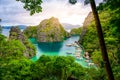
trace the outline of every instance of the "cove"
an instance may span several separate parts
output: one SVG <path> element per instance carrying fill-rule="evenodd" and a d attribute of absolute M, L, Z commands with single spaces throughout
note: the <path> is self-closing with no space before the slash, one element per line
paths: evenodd
<path fill-rule="evenodd" d="M 76 41 L 78 41 L 79 37 L 80 36 L 70 36 L 72 37 L 68 38 L 61 42 L 54 42 L 52 43 L 48 42 L 42 43 L 38 43 L 35 38 L 31 38 L 29 39 L 36 48 L 37 51 L 35 56 L 30 60 L 35 61 L 37 61 L 41 55 L 56 56 L 72 56 L 77 60 L 75 61 L 84 67 L 89 67 L 87 62 L 85 62 L 85 58 L 81 59 L 81 60 L 75 57 L 77 56 L 74 55 L 75 51 L 76 51 L 74 46 L 69 47 L 65 45 L 70 44 L 71 44 L 75 42 Z M 8 28 L 3 28 L 2 34 L 6 36 L 7 38 L 9 35 L 10 28 L 6 29 Z M 84 52 L 84 51 L 82 51 L 81 53 L 83 56 Z M 68 53 L 73 53 L 71 54 L 66 54 Z M 21 29 L 22 32 L 24 29 Z"/>
<path fill-rule="evenodd" d="M 70 36 L 72 37 L 68 38 L 62 42 L 42 42 L 38 43 L 35 38 L 30 38 L 29 40 L 33 43 L 37 50 L 36 56 L 35 56 L 30 60 L 35 61 L 37 61 L 41 55 L 56 56 L 71 56 L 75 57 L 74 53 L 75 53 L 75 47 L 73 46 L 69 47 L 65 45 L 70 44 L 71 44 L 75 42 L 76 41 L 78 41 L 79 37 L 80 36 Z M 76 59 L 76 63 L 77 62 L 84 67 L 87 67 L 88 65 L 88 63 L 84 61 L 86 60 L 84 58 L 80 59 L 82 60 L 75 58 Z M 83 55 L 84 51 L 83 53 L 83 50 L 81 54 Z M 68 53 L 73 53 L 71 54 L 66 54 Z"/>

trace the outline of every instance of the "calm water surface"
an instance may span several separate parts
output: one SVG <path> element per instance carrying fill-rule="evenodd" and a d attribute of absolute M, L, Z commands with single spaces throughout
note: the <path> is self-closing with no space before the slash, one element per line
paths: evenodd
<path fill-rule="evenodd" d="M 75 47 L 71 46 L 73 47 L 68 47 L 65 45 L 70 44 L 71 44 L 75 42 L 76 41 L 78 41 L 79 37 L 80 36 L 73 36 L 67 39 L 62 42 L 57 42 L 49 43 L 45 42 L 47 43 L 37 43 L 37 41 L 33 38 L 29 39 L 31 43 L 32 42 L 33 43 L 37 50 L 36 56 L 35 56 L 30 60 L 34 61 L 38 60 L 41 55 L 57 56 L 69 56 L 67 55 L 72 56 L 74 57 L 75 49 Z M 83 67 L 87 67 L 88 63 L 84 61 L 86 60 L 83 58 L 82 60 L 78 59 L 76 59 L 76 62 L 80 63 Z M 8 37 L 9 35 L 9 33 L 10 29 L 3 29 L 3 30 L 2 34 Z M 66 54 L 68 53 L 73 53 L 71 54 Z"/>
<path fill-rule="evenodd" d="M 62 42 L 58 42 L 48 43 L 37 43 L 35 39 L 33 38 L 30 39 L 30 41 L 34 44 L 37 49 L 37 53 L 36 56 L 35 56 L 31 59 L 34 61 L 38 60 L 41 55 L 57 56 L 69 56 L 67 55 L 72 56 L 74 57 L 75 49 L 75 47 L 73 46 L 69 47 L 65 45 L 70 44 L 71 44 L 75 42 L 76 41 L 78 41 L 79 37 L 80 36 L 73 36 L 67 39 Z M 86 64 L 84 57 L 82 60 L 78 59 L 76 59 L 76 62 L 80 63 L 82 66 L 86 67 L 87 66 L 87 62 Z M 68 53 L 73 53 L 71 54 L 66 54 Z"/>

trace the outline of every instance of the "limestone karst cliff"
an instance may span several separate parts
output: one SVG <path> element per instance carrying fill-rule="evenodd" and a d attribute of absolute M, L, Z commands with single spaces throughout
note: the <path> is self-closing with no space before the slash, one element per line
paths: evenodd
<path fill-rule="evenodd" d="M 93 20 L 94 17 L 92 12 L 90 12 L 87 17 L 86 17 L 84 21 L 83 26 L 82 32 L 80 36 L 79 43 L 81 43 L 85 34 L 86 34 L 87 28 Z"/>
<path fill-rule="evenodd" d="M 22 32 L 29 38 L 36 38 L 37 36 L 37 26 L 29 26 Z"/>
<path fill-rule="evenodd" d="M 11 27 L 10 31 L 9 40 L 14 40 L 12 39 L 17 40 L 18 40 L 22 43 L 25 48 L 25 50 L 23 54 L 25 57 L 29 58 L 34 56 L 36 52 L 34 51 L 36 50 L 34 46 L 28 41 L 28 39 L 21 31 L 18 27 Z"/>
<path fill-rule="evenodd" d="M 38 25 L 37 30 L 37 38 L 38 42 L 56 42 L 63 41 L 66 36 L 67 38 L 67 33 L 64 29 L 63 26 L 62 26 L 57 18 L 51 17 L 50 19 L 46 19 L 44 20 Z"/>
<path fill-rule="evenodd" d="M 32 26 L 28 27 L 24 30 L 24 34 L 29 38 L 32 38 L 30 37 L 35 38 L 36 38 L 38 42 L 56 42 L 63 41 L 65 38 L 70 36 L 68 32 L 66 32 L 62 25 L 60 23 L 58 19 L 53 17 L 51 17 L 51 18 L 43 20 L 43 22 L 42 20 L 38 26 Z"/>

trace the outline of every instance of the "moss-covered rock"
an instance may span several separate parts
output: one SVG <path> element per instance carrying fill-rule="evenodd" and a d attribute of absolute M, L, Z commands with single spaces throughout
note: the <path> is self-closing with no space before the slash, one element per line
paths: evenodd
<path fill-rule="evenodd" d="M 38 25 L 37 30 L 37 41 L 40 42 L 57 42 L 65 40 L 63 39 L 68 36 L 68 34 L 64 29 L 60 23 L 57 18 L 51 17 L 50 19 L 46 19 L 44 20 Z"/>
<path fill-rule="evenodd" d="M 29 42 L 27 37 L 22 33 L 18 27 L 12 27 L 10 30 L 9 40 L 19 40 L 23 45 L 26 49 L 25 50 L 27 51 L 24 51 L 23 55 L 29 58 L 35 55 L 36 51 L 35 47 L 32 45 L 33 44 Z"/>

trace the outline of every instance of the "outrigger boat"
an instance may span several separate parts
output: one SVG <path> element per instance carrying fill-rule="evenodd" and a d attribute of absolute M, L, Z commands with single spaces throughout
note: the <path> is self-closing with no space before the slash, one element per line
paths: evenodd
<path fill-rule="evenodd" d="M 73 45 L 71 44 L 66 44 L 66 46 L 71 47 Z"/>
<path fill-rule="evenodd" d="M 70 52 L 66 52 L 66 54 L 73 54 Z"/>

